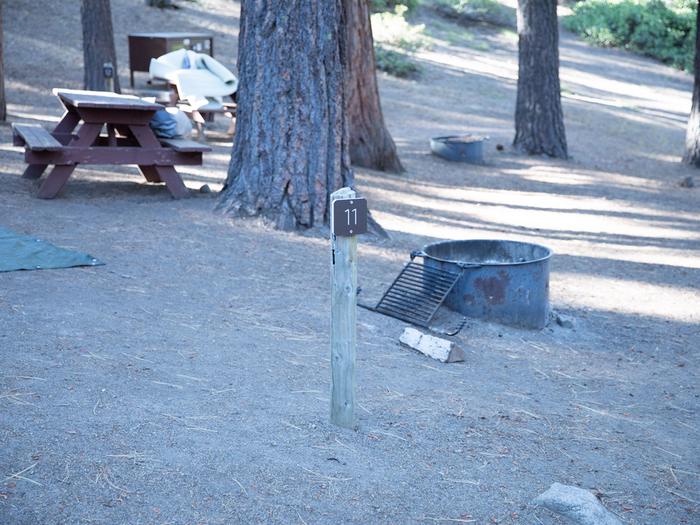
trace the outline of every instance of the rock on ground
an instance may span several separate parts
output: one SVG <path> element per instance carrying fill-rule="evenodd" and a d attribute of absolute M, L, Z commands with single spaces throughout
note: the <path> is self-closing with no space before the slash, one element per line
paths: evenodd
<path fill-rule="evenodd" d="M 622 525 L 622 522 L 606 509 L 594 495 L 588 491 L 580 488 L 565 485 L 554 482 L 549 489 L 535 499 L 533 503 L 543 507 L 562 516 L 579 525 Z"/>

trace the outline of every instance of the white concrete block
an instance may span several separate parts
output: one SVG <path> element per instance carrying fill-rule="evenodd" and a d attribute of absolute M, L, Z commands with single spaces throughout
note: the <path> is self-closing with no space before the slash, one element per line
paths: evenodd
<path fill-rule="evenodd" d="M 464 351 L 451 341 L 423 333 L 416 329 L 411 327 L 406 327 L 400 338 L 400 343 L 405 346 L 411 348 L 432 358 L 444 362 L 453 362 L 464 361 L 465 358 Z"/>

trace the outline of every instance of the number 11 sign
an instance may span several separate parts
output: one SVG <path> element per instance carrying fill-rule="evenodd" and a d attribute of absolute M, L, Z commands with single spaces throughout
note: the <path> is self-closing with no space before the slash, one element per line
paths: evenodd
<path fill-rule="evenodd" d="M 367 202 L 365 198 L 354 198 L 350 199 L 338 199 L 333 202 L 333 218 L 332 231 L 336 236 L 347 237 L 367 233 Z"/>

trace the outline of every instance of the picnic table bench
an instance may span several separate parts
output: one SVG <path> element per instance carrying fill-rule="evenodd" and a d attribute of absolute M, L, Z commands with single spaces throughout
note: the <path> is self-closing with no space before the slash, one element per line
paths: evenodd
<path fill-rule="evenodd" d="M 149 122 L 161 105 L 144 101 L 136 97 L 105 92 L 54 89 L 54 93 L 65 107 L 65 114 L 51 133 L 42 127 L 23 124 L 13 124 L 13 144 L 25 147 L 25 160 L 28 165 L 23 174 L 25 178 L 38 179 L 50 164 L 54 167 L 41 185 L 38 194 L 39 198 L 53 198 L 61 189 L 78 164 L 136 165 L 148 182 L 163 182 L 174 198 L 186 197 L 188 191 L 174 165 L 201 165 L 203 152 L 210 151 L 209 147 L 193 141 L 182 139 L 159 139 L 150 127 Z M 106 126 L 106 135 L 101 134 Z"/>

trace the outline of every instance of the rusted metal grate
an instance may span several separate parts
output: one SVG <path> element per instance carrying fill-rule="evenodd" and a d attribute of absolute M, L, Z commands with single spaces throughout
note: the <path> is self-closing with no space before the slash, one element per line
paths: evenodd
<path fill-rule="evenodd" d="M 429 324 L 440 307 L 461 276 L 461 272 L 455 273 L 428 266 L 411 260 L 403 269 L 382 297 L 375 308 L 375 311 L 422 327 L 429 328 Z"/>

